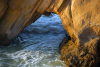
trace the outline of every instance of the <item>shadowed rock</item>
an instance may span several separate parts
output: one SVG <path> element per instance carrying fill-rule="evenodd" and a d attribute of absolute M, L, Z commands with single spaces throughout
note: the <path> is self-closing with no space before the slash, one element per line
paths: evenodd
<path fill-rule="evenodd" d="M 70 36 L 66 35 L 66 36 L 62 41 L 59 46 L 59 51 L 61 52 L 62 47 L 67 44 L 68 41 L 71 40 Z"/>
<path fill-rule="evenodd" d="M 6 11 L 8 6 L 8 4 L 7 6 L 8 0 L 0 0 L 0 20 L 2 18 Z"/>
<path fill-rule="evenodd" d="M 96 44 L 91 44 L 91 46 L 86 46 L 88 47 L 84 46 L 76 46 L 71 40 L 69 41 L 68 42 L 68 43 L 62 47 L 61 54 L 61 55 L 60 59 L 66 63 L 66 65 L 76 67 L 83 67 L 81 66 L 86 67 L 96 67 L 100 62 L 98 56 L 98 51 L 97 53 L 96 48 L 98 44 L 97 40 L 96 42 L 93 42 Z"/>
<path fill-rule="evenodd" d="M 66 44 L 60 48 L 61 54 L 61 58 L 67 65 L 77 67 L 96 67 L 98 62 L 99 62 L 100 54 L 99 50 L 100 48 L 100 1 L 98 0 L 0 0 L 0 45 L 8 45 L 13 38 L 26 27 L 36 20 L 37 19 L 43 14 L 49 15 L 50 11 L 51 12 L 55 13 L 59 15 L 62 21 L 62 23 L 64 27 L 69 34 L 71 38 L 71 40 Z M 63 42 L 66 43 L 67 41 Z M 65 40 L 67 40 L 66 38 Z"/>

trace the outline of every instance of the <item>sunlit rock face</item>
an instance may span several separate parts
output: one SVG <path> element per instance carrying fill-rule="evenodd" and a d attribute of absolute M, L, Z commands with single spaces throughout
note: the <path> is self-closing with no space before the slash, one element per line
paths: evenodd
<path fill-rule="evenodd" d="M 5 45 L 9 44 L 9 43 L 12 39 L 14 37 L 24 28 L 33 22 L 39 17 L 43 14 L 49 15 L 48 14 L 48 12 L 53 12 L 59 15 L 62 21 L 62 23 L 64 27 L 69 34 L 71 38 L 71 40 L 66 43 L 61 48 L 61 60 L 65 61 L 66 65 L 73 66 L 79 67 L 77 66 L 95 67 L 99 59 L 100 55 L 99 49 L 100 45 L 100 12 L 100 1 L 98 0 L 7 0 L 0 0 L 0 36 L 0 43 L 1 45 Z M 5 5 L 5 9 L 4 7 Z"/>
<path fill-rule="evenodd" d="M 100 58 L 100 52 L 98 56 L 99 49 L 98 51 L 98 46 L 100 46 L 100 18 L 99 20 L 100 14 L 100 1 L 98 0 L 72 0 L 65 6 L 67 6 L 66 8 L 61 10 L 60 12 L 61 20 L 62 18 L 62 23 L 64 27 L 70 35 L 71 37 L 71 41 L 70 41 L 64 46 L 63 47 L 61 51 L 61 60 L 64 60 L 67 65 L 79 67 L 77 66 L 89 67 L 87 66 L 91 67 L 95 67 L 95 64 L 100 61 L 97 61 L 99 56 Z"/>

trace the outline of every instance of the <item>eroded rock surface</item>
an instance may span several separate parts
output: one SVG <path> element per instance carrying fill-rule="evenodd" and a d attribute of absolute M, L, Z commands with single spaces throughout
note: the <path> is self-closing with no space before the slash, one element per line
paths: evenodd
<path fill-rule="evenodd" d="M 96 51 L 97 47 L 98 44 L 96 40 L 93 44 L 90 45 L 92 46 L 86 46 L 88 47 L 84 46 L 80 46 L 82 47 L 76 46 L 71 40 L 69 41 L 68 42 L 66 45 L 64 45 L 61 51 L 61 55 L 60 59 L 65 62 L 67 66 L 78 67 L 96 67 L 100 62 L 98 59 L 99 59 L 97 53 L 98 55 L 97 49 Z"/>
<path fill-rule="evenodd" d="M 100 45 L 100 0 L 7 0 L 0 0 L 0 43 L 1 45 L 5 45 L 9 44 L 9 43 L 13 38 L 14 37 L 24 28 L 33 22 L 37 19 L 43 14 L 49 15 L 50 12 L 53 12 L 57 14 L 61 17 L 62 23 L 64 27 L 69 34 L 71 38 L 71 40 L 67 43 L 61 47 L 61 58 L 64 62 L 65 60 L 66 65 L 77 67 L 96 67 L 96 66 L 99 61 L 98 62 L 100 55 L 100 51 L 99 53 Z"/>
<path fill-rule="evenodd" d="M 100 49 L 100 18 L 99 20 L 100 14 L 100 8 L 99 4 L 100 6 L 100 1 L 98 0 L 91 0 L 93 1 L 87 0 L 73 0 L 68 2 L 71 2 L 69 3 L 68 3 L 67 8 L 65 10 L 61 11 L 60 12 L 61 17 L 63 25 L 67 31 L 70 35 L 71 37 L 71 41 L 69 41 L 66 45 L 65 47 L 64 45 L 61 51 L 61 59 L 65 61 L 66 64 L 74 67 L 96 67 L 96 64 L 100 62 L 99 60 L 100 54 L 99 50 L 97 49 Z M 99 51 L 99 55 L 98 53 Z"/>
<path fill-rule="evenodd" d="M 41 1 L 33 0 L 9 0 L 7 4 L 8 4 L 8 8 L 5 13 L 4 11 L 3 14 L 0 15 L 0 17 L 4 16 L 3 17 L 0 21 L 0 44 L 3 45 L 8 45 L 14 36 L 15 37 L 21 30 L 22 32 L 23 27 L 24 28 L 33 22 L 40 17 L 42 13 L 40 13 L 37 11 L 36 10 L 42 1 L 40 0 Z M 0 7 L 0 10 L 5 11 L 3 10 L 7 8 L 5 6 L 6 4 L 6 0 L 0 0 L 3 5 L 0 5 L 3 7 Z"/>
<path fill-rule="evenodd" d="M 7 6 L 8 0 L 0 0 L 0 20 L 2 18 L 5 13 L 5 11 L 7 10 L 8 4 Z"/>

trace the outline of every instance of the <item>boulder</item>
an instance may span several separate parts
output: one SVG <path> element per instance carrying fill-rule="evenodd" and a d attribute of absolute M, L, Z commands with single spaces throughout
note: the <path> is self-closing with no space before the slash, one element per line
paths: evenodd
<path fill-rule="evenodd" d="M 75 43 L 71 40 L 70 40 L 62 47 L 61 51 L 61 55 L 60 59 L 65 62 L 65 63 L 67 66 L 78 67 L 83 67 L 81 66 L 86 67 L 96 67 L 99 63 L 100 65 L 100 61 L 98 60 L 100 60 L 99 55 L 100 57 L 100 53 L 98 53 L 99 49 L 97 52 L 98 47 L 97 49 L 97 45 L 98 45 L 97 41 L 91 44 L 91 46 L 86 46 L 88 47 L 84 46 L 79 47 L 81 46 L 76 46 L 76 44 L 73 44 Z M 99 48 L 100 50 L 100 47 Z"/>

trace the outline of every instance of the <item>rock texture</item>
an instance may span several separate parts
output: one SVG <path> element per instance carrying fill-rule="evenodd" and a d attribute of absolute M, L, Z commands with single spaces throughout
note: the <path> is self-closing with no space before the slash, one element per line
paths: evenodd
<path fill-rule="evenodd" d="M 62 41 L 59 46 L 59 52 L 61 53 L 62 48 L 67 44 L 69 40 L 71 40 L 70 36 L 66 35 L 66 36 Z"/>
<path fill-rule="evenodd" d="M 1 8 L 0 6 L 0 10 L 2 11 L 4 11 L 0 13 L 0 18 L 2 18 L 0 21 L 0 44 L 3 45 L 8 45 L 13 38 L 14 37 L 24 28 L 33 22 L 41 16 L 43 14 L 41 13 L 42 11 L 41 9 L 41 12 L 39 12 L 35 9 L 41 8 L 39 6 L 42 1 L 42 0 L 39 1 L 35 0 L 9 0 L 8 2 L 5 0 L 0 0 L 0 3 L 2 3 L 1 7 L 2 6 Z M 7 7 L 5 7 L 8 3 L 8 7 L 6 11 L 6 8 Z M 5 13 L 4 10 L 5 8 L 6 12 Z"/>
<path fill-rule="evenodd" d="M 7 4 L 8 0 L 0 0 L 0 20 L 2 18 L 5 13 L 5 12 L 7 9 L 8 5 Z"/>
<path fill-rule="evenodd" d="M 99 63 L 100 63 L 99 59 L 100 55 L 99 48 L 100 50 L 100 21 L 99 16 L 100 18 L 100 8 L 99 4 L 100 6 L 100 1 L 98 0 L 91 0 L 93 1 L 87 0 L 69 0 L 71 1 L 67 1 L 70 2 L 66 5 L 67 7 L 65 8 L 64 6 L 65 10 L 61 10 L 60 8 L 59 12 L 61 13 L 58 13 L 60 16 L 62 20 L 62 23 L 64 27 L 70 35 L 71 37 L 71 41 L 70 41 L 64 46 L 63 47 L 61 51 L 61 60 L 65 61 L 66 65 L 72 66 L 75 67 L 96 67 L 96 64 Z M 98 53 L 99 51 L 99 55 Z"/>
<path fill-rule="evenodd" d="M 66 44 L 61 45 L 61 60 L 62 60 L 67 64 L 65 65 L 76 67 L 96 67 L 97 63 L 99 63 L 100 53 L 100 17 L 100 1 L 98 0 L 7 0 L 0 0 L 0 43 L 1 45 L 5 45 L 9 44 L 9 43 L 12 39 L 14 37 L 24 28 L 33 22 L 39 17 L 43 14 L 49 15 L 50 11 L 51 12 L 58 14 L 61 17 L 62 23 L 64 27 L 69 34 L 71 38 L 71 40 L 69 41 L 66 39 L 68 42 L 64 43 Z"/>

